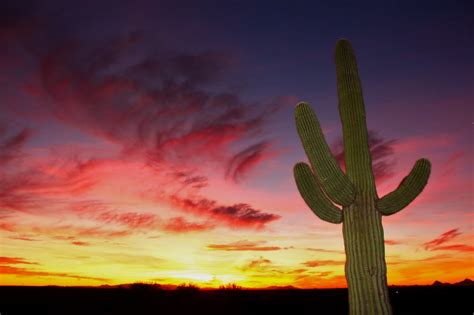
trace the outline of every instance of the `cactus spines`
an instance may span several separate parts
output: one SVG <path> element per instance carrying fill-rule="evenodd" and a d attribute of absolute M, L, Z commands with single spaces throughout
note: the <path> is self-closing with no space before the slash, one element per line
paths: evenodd
<path fill-rule="evenodd" d="M 342 223 L 343 234 L 346 257 L 345 271 L 349 292 L 349 306 L 351 314 L 392 314 L 388 296 L 382 215 L 391 215 L 403 209 L 419 195 L 427 183 L 430 172 L 430 162 L 425 159 L 418 160 L 408 176 L 404 178 L 398 188 L 384 197 L 379 199 L 376 191 L 369 146 L 362 90 L 355 57 L 350 41 L 342 39 L 337 42 L 335 56 L 340 117 L 343 129 L 344 154 L 346 173 L 341 170 L 329 149 L 316 116 L 309 105 L 303 102 L 298 104 L 295 111 L 297 131 L 312 167 L 302 162 L 296 164 L 294 168 L 294 176 L 299 191 L 306 203 L 319 218 L 330 223 Z M 342 209 L 337 208 L 333 203 L 341 205 Z"/>

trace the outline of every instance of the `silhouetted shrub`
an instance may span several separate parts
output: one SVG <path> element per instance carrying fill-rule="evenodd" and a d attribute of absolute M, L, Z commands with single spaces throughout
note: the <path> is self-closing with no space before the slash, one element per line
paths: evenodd
<path fill-rule="evenodd" d="M 180 285 L 176 287 L 176 290 L 180 292 L 197 292 L 201 289 L 199 287 L 194 284 L 190 283 L 187 284 L 183 283 L 185 284 L 180 284 Z"/>
<path fill-rule="evenodd" d="M 137 282 L 135 283 L 130 284 L 129 288 L 133 290 L 142 291 L 152 291 L 163 290 L 163 289 L 160 284 L 150 283 Z"/>
<path fill-rule="evenodd" d="M 228 283 L 230 284 L 222 285 L 219 288 L 219 290 L 233 291 L 237 291 L 242 290 L 242 287 L 234 283 Z"/>

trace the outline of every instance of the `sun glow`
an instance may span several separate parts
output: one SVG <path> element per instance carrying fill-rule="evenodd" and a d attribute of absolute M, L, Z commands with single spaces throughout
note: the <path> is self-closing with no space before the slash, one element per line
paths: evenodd
<path fill-rule="evenodd" d="M 231 283 L 241 281 L 245 279 L 245 277 L 231 274 L 220 274 L 218 275 L 196 271 L 171 271 L 173 272 L 159 273 L 155 274 L 155 277 L 159 279 L 168 279 L 170 280 L 165 282 L 177 284 L 185 282 L 190 282 L 202 285 L 208 285 L 213 286 Z"/>

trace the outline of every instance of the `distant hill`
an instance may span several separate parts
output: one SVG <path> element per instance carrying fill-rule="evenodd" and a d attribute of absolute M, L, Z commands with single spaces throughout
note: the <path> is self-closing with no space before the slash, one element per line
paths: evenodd
<path fill-rule="evenodd" d="M 459 282 L 453 283 L 444 283 L 437 280 L 431 285 L 434 286 L 474 286 L 474 281 L 471 280 L 467 278 Z"/>

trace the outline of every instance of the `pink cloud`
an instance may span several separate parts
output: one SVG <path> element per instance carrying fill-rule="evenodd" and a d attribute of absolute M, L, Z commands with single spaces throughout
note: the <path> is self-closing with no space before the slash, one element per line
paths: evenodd
<path fill-rule="evenodd" d="M 267 224 L 280 218 L 278 215 L 263 212 L 253 208 L 247 204 L 236 204 L 229 206 L 220 205 L 215 201 L 204 198 L 198 198 L 194 200 L 190 198 L 182 198 L 178 196 L 172 196 L 171 203 L 177 207 L 194 213 L 204 215 L 216 221 L 233 228 L 246 228 L 261 229 Z"/>
<path fill-rule="evenodd" d="M 458 232 L 458 229 L 453 229 L 443 233 L 438 237 L 430 241 L 423 244 L 426 250 L 435 250 L 438 246 L 447 242 L 462 234 L 463 233 Z"/>
<path fill-rule="evenodd" d="M 178 233 L 182 233 L 200 231 L 207 231 L 213 229 L 216 225 L 209 223 L 201 223 L 191 222 L 182 217 L 176 217 L 170 219 L 162 225 L 164 230 L 169 232 Z"/>
<path fill-rule="evenodd" d="M 101 165 L 101 161 L 92 159 L 84 160 L 73 158 L 74 159 L 57 160 L 48 160 L 24 169 L 16 168 L 16 172 L 0 173 L 0 206 L 7 209 L 26 212 L 37 211 L 46 206 L 51 206 L 51 198 L 56 198 L 60 196 L 73 196 L 81 194 L 89 190 L 96 185 L 99 179 L 94 172 Z"/>
<path fill-rule="evenodd" d="M 442 148 L 451 147 L 455 144 L 456 140 L 456 136 L 449 134 L 437 134 L 436 136 L 428 137 L 413 137 L 401 140 L 396 142 L 393 146 L 395 151 L 398 154 L 413 152 L 418 152 L 429 149 L 438 148 Z"/>
<path fill-rule="evenodd" d="M 153 214 L 149 213 L 139 213 L 133 212 L 119 213 L 112 211 L 108 211 L 99 214 L 94 218 L 97 220 L 106 223 L 116 223 L 120 225 L 123 225 L 131 229 L 151 228 L 157 224 L 157 216 Z"/>
<path fill-rule="evenodd" d="M 129 64 L 119 73 L 104 75 L 104 71 L 122 60 L 127 55 L 129 46 L 125 47 L 111 43 L 102 43 L 107 49 L 96 51 L 83 49 L 77 44 L 50 51 L 48 55 L 40 60 L 41 70 L 38 76 L 45 98 L 50 99 L 49 105 L 55 117 L 64 123 L 70 124 L 94 136 L 103 138 L 122 146 L 124 153 L 145 154 L 155 162 L 172 161 L 181 163 L 196 159 L 207 158 L 219 162 L 231 153 L 231 145 L 261 131 L 268 113 L 264 106 L 244 103 L 237 95 L 224 92 L 211 93 L 200 86 L 215 82 L 228 65 L 228 58 L 220 53 L 207 52 L 193 55 L 183 54 L 169 55 L 165 54 L 145 57 L 143 63 Z M 150 84 L 149 76 L 153 77 L 154 85 Z M 202 153 L 199 155 L 192 154 L 197 151 Z M 264 107 L 264 111 L 256 109 Z M 139 41 L 130 44 L 136 45 Z"/>
<path fill-rule="evenodd" d="M 136 32 L 87 45 L 80 39 L 65 34 L 62 40 L 51 43 L 45 35 L 46 30 L 40 24 L 27 35 L 20 33 L 18 37 L 3 38 L 12 48 L 22 43 L 29 62 L 22 66 L 29 67 L 28 75 L 15 77 L 10 83 L 29 100 L 25 102 L 12 102 L 16 106 L 0 104 L 8 115 L 24 121 L 38 123 L 38 117 L 28 114 L 41 112 L 43 117 L 66 130 L 79 131 L 80 137 L 92 138 L 111 147 L 108 158 L 97 157 L 97 152 L 67 153 L 62 146 L 45 145 L 40 149 L 50 149 L 51 156 L 33 157 L 26 165 L 12 164 L 13 173 L 0 174 L 0 206 L 11 211 L 22 211 L 41 216 L 55 210 L 72 213 L 81 219 L 102 222 L 105 228 L 71 226 L 73 235 L 80 235 L 86 232 L 106 237 L 125 236 L 140 230 L 161 229 L 170 232 L 180 232 L 211 229 L 220 224 L 233 228 L 260 228 L 278 219 L 277 215 L 258 210 L 243 202 L 228 206 L 223 205 L 212 197 L 200 197 L 198 192 L 210 184 L 202 165 L 209 166 L 224 176 L 227 169 L 230 177 L 237 180 L 246 176 L 269 156 L 270 141 L 261 141 L 269 116 L 291 98 L 276 98 L 268 102 L 246 102 L 237 94 L 220 87 L 234 61 L 228 53 L 213 51 L 186 53 L 156 51 L 152 54 L 135 55 L 136 49 L 140 47 L 143 36 Z M 99 184 L 112 182 L 114 174 L 103 174 L 111 162 L 132 160 L 143 167 L 139 169 L 147 179 L 154 175 L 155 188 L 147 181 L 148 186 L 133 192 L 137 198 L 154 195 L 153 202 L 170 204 L 182 211 L 205 215 L 206 222 L 192 222 L 182 216 L 163 221 L 155 214 L 115 209 L 100 209 L 93 205 L 78 204 L 69 209 L 65 209 L 68 198 L 86 198 Z M 32 136 L 28 128 L 11 135 L 0 133 L 0 155 L 11 160 Z M 34 49 L 38 38 L 43 39 L 40 52 Z M 250 146 L 239 152 L 234 150 L 243 143 Z M 98 211 L 94 215 L 86 207 L 94 207 Z M 129 172 L 124 161 L 121 172 Z M 100 196 L 93 196 L 99 202 L 104 202 Z"/>
<path fill-rule="evenodd" d="M 243 178 L 253 169 L 264 160 L 268 159 L 274 155 L 274 153 L 268 152 L 269 143 L 263 140 L 262 142 L 252 145 L 234 155 L 229 161 L 227 165 L 226 176 L 230 178 L 235 182 L 239 182 Z"/>

